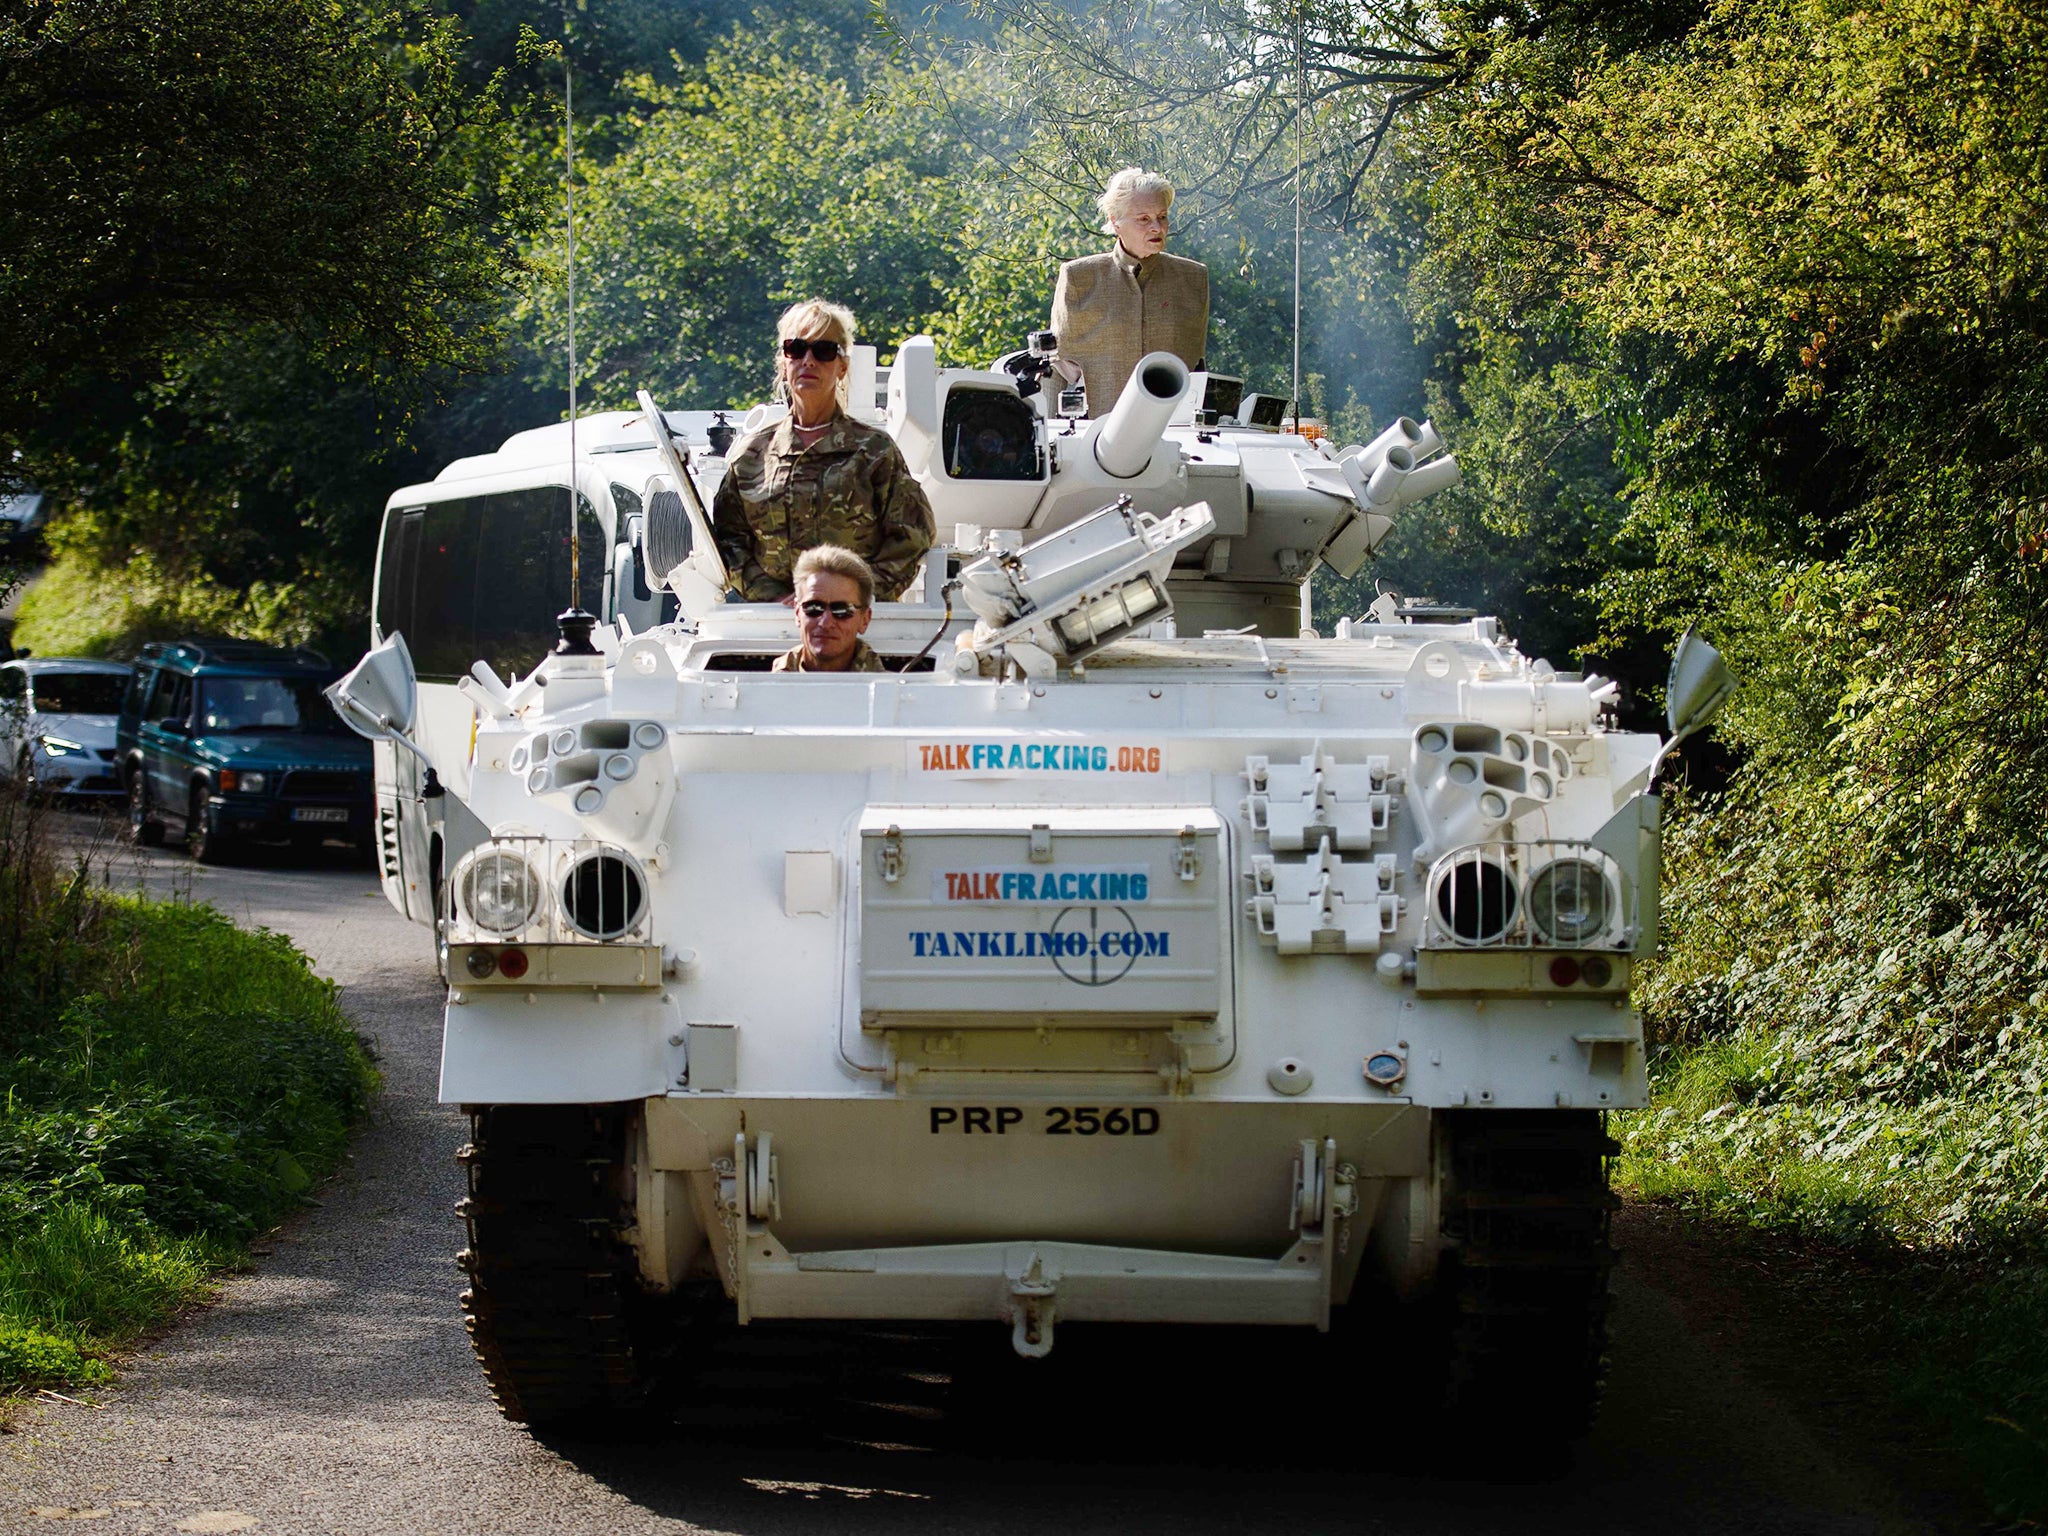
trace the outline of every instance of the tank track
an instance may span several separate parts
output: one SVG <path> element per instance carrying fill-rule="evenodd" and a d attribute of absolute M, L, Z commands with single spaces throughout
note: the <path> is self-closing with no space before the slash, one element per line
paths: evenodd
<path fill-rule="evenodd" d="M 460 1297 L 471 1342 L 500 1410 L 509 1420 L 536 1426 L 591 1426 L 625 1416 L 643 1404 L 655 1381 L 658 1300 L 642 1292 L 635 1255 L 624 1235 L 634 1216 L 625 1189 L 625 1152 L 631 1106 L 490 1106 L 472 1112 L 472 1138 L 456 1155 L 467 1171 L 469 1195 L 457 1204 L 469 1241 L 457 1261 L 471 1279 Z"/>
<path fill-rule="evenodd" d="M 1447 1247 L 1440 1265 L 1438 1295 L 1447 1350 L 1444 1406 L 1457 1425 L 1496 1443 L 1538 1453 L 1584 1435 L 1597 1409 L 1606 1362 L 1609 1283 L 1613 1260 L 1608 1159 L 1620 1150 L 1607 1134 L 1603 1113 L 1592 1111 L 1467 1111 L 1441 1116 L 1445 1175 L 1440 1222 Z"/>

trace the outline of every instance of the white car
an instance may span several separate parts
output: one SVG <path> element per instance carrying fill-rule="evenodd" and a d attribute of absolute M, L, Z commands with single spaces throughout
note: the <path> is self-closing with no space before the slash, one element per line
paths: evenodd
<path fill-rule="evenodd" d="M 0 494 L 0 553 L 7 553 L 30 548 L 38 543 L 52 511 L 50 497 L 39 491 L 27 490 L 16 494 Z"/>
<path fill-rule="evenodd" d="M 0 663 L 0 772 L 39 790 L 57 795 L 117 799 L 124 793 L 115 761 L 116 726 L 121 703 L 133 672 L 129 664 L 79 658 L 31 658 Z"/>

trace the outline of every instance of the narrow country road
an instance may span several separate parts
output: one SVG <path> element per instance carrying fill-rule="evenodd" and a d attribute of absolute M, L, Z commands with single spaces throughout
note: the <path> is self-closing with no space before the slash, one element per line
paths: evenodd
<path fill-rule="evenodd" d="M 341 986 L 344 1005 L 379 1052 L 386 1088 L 345 1170 L 319 1191 L 321 1203 L 262 1244 L 256 1270 L 225 1285 L 221 1301 L 139 1354 L 91 1406 L 38 1398 L 0 1444 L 0 1531 L 58 1530 L 85 1518 L 97 1532 L 229 1531 L 379 1533 L 863 1532 L 1345 1531 L 1395 1533 L 1889 1533 L 1928 1530 L 1837 1445 L 1824 1442 L 1683 1325 L 1678 1305 L 1625 1262 L 1618 1281 L 1611 1385 L 1599 1429 L 1573 1466 L 1551 1482 L 1492 1482 L 1484 1447 L 1464 1447 L 1432 1471 L 1400 1378 L 1336 1378 L 1317 1367 L 1313 1337 L 1161 1330 L 1091 1341 L 1078 1329 L 1040 1366 L 1005 1360 L 1005 1340 L 823 1328 L 756 1329 L 723 1349 L 636 1443 L 599 1447 L 542 1441 L 497 1416 L 467 1347 L 457 1303 L 460 1116 L 436 1102 L 440 999 L 426 933 L 392 914 L 368 873 L 269 857 L 246 869 L 200 869 L 182 857 L 102 845 L 98 855 L 114 885 L 185 894 L 289 935 Z"/>

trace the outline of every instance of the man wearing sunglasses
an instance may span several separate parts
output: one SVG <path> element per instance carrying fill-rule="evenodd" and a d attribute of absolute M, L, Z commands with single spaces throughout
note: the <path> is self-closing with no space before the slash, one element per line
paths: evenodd
<path fill-rule="evenodd" d="M 714 539 L 741 599 L 754 602 L 792 601 L 795 559 L 806 549 L 825 544 L 847 547 L 871 563 L 873 590 L 892 601 L 911 583 L 936 534 L 930 505 L 889 434 L 850 417 L 846 410 L 854 318 L 844 307 L 812 299 L 789 308 L 778 325 L 777 394 L 789 403 L 789 416 L 734 443 L 713 507 Z"/>
<path fill-rule="evenodd" d="M 850 549 L 827 544 L 806 550 L 795 562 L 795 609 L 802 641 L 774 661 L 774 671 L 819 672 L 881 672 L 886 670 L 878 654 L 861 638 L 872 618 L 874 575 L 867 563 Z"/>

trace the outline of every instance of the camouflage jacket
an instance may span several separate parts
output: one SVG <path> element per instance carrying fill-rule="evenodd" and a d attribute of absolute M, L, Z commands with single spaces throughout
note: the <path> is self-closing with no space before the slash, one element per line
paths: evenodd
<path fill-rule="evenodd" d="M 879 656 L 864 640 L 857 640 L 855 653 L 850 664 L 844 671 L 858 673 L 874 673 L 888 671 Z M 774 660 L 772 671 L 812 672 L 816 670 L 803 665 L 804 651 L 801 643 Z"/>
<path fill-rule="evenodd" d="M 797 446 L 789 418 L 744 437 L 730 449 L 728 469 L 713 502 L 714 537 L 732 585 L 746 601 L 778 601 L 793 592 L 792 569 L 800 552 L 822 544 L 841 544 L 866 558 L 876 573 L 876 600 L 894 600 L 914 579 L 921 557 L 934 541 L 936 528 L 929 503 L 889 434 L 841 414 L 819 440 L 806 447 Z"/>
<path fill-rule="evenodd" d="M 1111 410 L 1141 357 L 1154 350 L 1174 353 L 1193 370 L 1204 362 L 1209 313 L 1208 272 L 1202 263 L 1162 253 L 1140 259 L 1132 258 L 1119 242 L 1111 252 L 1066 262 L 1060 270 L 1049 327 L 1057 333 L 1060 357 L 1081 367 L 1091 416 L 1102 417 Z"/>

